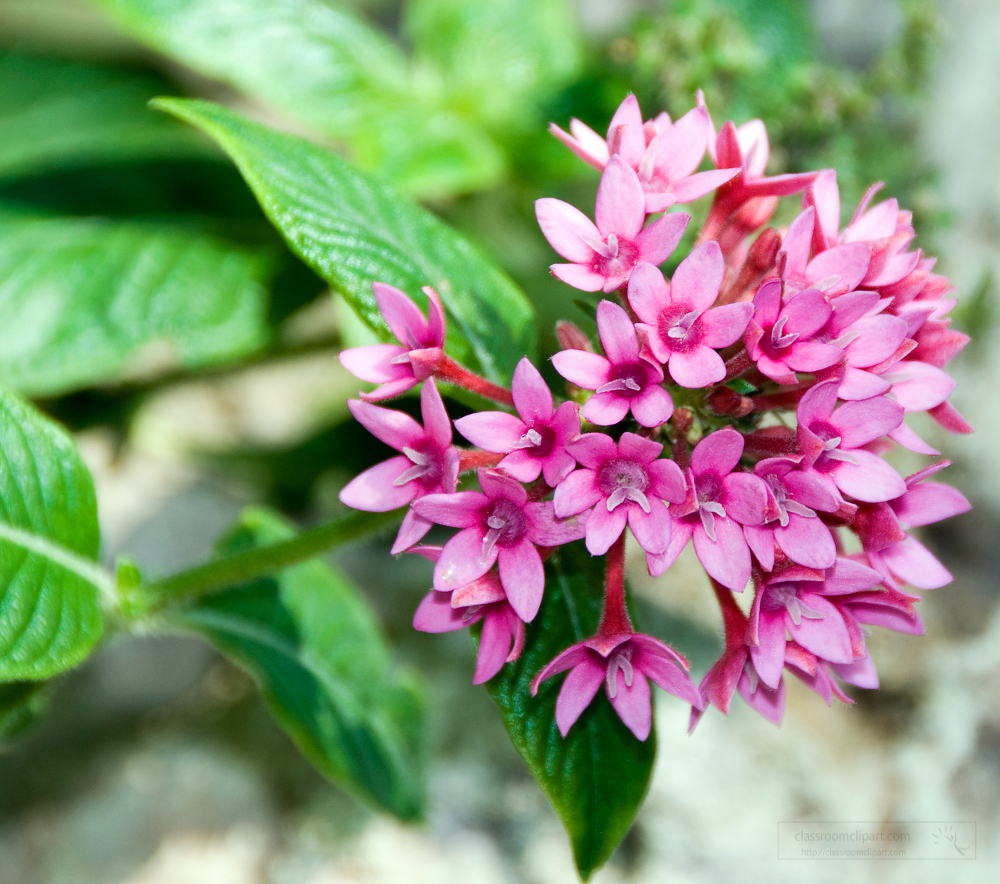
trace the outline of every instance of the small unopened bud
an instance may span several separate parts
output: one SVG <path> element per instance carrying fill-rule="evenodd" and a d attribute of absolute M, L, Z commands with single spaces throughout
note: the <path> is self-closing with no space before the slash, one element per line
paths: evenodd
<path fill-rule="evenodd" d="M 562 349 L 572 349 L 592 352 L 593 348 L 589 339 L 579 328 L 569 321 L 558 321 L 555 328 L 556 335 Z"/>
<path fill-rule="evenodd" d="M 752 400 L 725 385 L 714 388 L 706 397 L 705 406 L 716 415 L 742 417 L 750 413 L 753 407 Z"/>
<path fill-rule="evenodd" d="M 764 197 L 756 197 L 746 201 L 730 218 L 723 231 L 718 237 L 723 254 L 731 254 L 747 236 L 767 223 L 770 219 L 777 205 L 777 197 L 768 196 Z"/>

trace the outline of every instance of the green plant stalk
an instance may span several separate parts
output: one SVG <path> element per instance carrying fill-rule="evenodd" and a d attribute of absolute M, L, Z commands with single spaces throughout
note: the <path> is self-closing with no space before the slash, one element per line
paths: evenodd
<path fill-rule="evenodd" d="M 285 568 L 388 526 L 400 518 L 400 510 L 381 513 L 356 512 L 306 531 L 288 540 L 218 558 L 200 566 L 174 574 L 160 580 L 142 584 L 133 590 L 123 589 L 123 608 L 137 614 L 152 613 L 172 604 L 187 601 L 243 583 L 269 576 Z"/>

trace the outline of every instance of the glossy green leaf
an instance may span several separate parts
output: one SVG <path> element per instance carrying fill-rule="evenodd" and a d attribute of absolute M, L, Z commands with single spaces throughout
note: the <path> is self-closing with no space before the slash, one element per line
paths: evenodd
<path fill-rule="evenodd" d="M 269 263 L 262 255 L 208 237 L 156 227 L 82 219 L 28 219 L 0 215 L 0 383 L 31 395 L 54 395 L 116 377 L 125 369 L 162 369 L 176 366 L 195 367 L 235 358 L 257 349 L 265 340 L 266 281 Z"/>
<path fill-rule="evenodd" d="M 149 99 L 169 88 L 163 79 L 132 71 L 74 63 L 48 58 L 1 54 L 0 59 L 0 178 L 5 179 L 39 173 L 66 166 L 147 159 L 210 155 L 211 147 L 177 124 L 150 112 L 147 106 Z"/>
<path fill-rule="evenodd" d="M 523 121 L 536 126 L 537 99 L 552 93 L 578 74 L 582 57 L 582 46 L 573 11 L 567 0 L 492 0 L 483 3 L 466 0 L 413 0 L 406 4 L 407 28 L 419 58 L 430 61 L 443 71 L 452 104 L 467 114 L 496 125 L 509 126 L 512 121 Z"/>
<path fill-rule="evenodd" d="M 338 570 L 315 559 L 289 568 L 272 577 L 201 598 L 195 606 L 173 613 L 173 620 L 202 634 L 225 654 L 247 669 L 258 682 L 270 711 L 307 758 L 330 780 L 406 820 L 420 817 L 424 803 L 422 694 L 410 679 L 393 671 L 389 653 L 374 615 L 350 580 Z M 245 511 L 237 528 L 220 546 L 220 553 L 228 554 L 289 539 L 294 533 L 282 519 L 259 508 Z"/>
<path fill-rule="evenodd" d="M 395 285 L 421 301 L 420 287 L 429 284 L 437 290 L 448 311 L 447 353 L 495 381 L 508 381 L 521 356 L 534 354 L 535 332 L 532 308 L 515 284 L 468 242 L 428 212 L 412 204 L 394 190 L 355 169 L 334 154 L 301 139 L 276 132 L 217 105 L 202 101 L 162 99 L 156 105 L 197 126 L 214 138 L 236 163 L 270 219 L 286 238 L 292 249 L 342 293 L 365 321 L 388 340 L 388 330 L 377 311 L 371 289 L 373 280 Z"/>
<path fill-rule="evenodd" d="M 315 131 L 349 145 L 358 164 L 377 171 L 412 194 L 431 196 L 484 187 L 498 180 L 505 164 L 499 150 L 476 123 L 446 107 L 443 85 L 433 72 L 413 68 L 400 48 L 387 36 L 345 10 L 317 0 L 119 0 L 97 0 L 121 26 L 153 48 L 207 76 L 218 79 L 302 121 Z"/>
<path fill-rule="evenodd" d="M 603 865 L 629 829 L 648 789 L 655 755 L 655 726 L 646 742 L 639 742 L 620 720 L 602 689 L 563 739 L 555 721 L 555 704 L 563 676 L 552 677 L 541 685 L 536 697 L 531 697 L 530 686 L 535 675 L 562 650 L 593 635 L 600 620 L 604 557 L 590 557 L 582 541 L 562 547 L 546 563 L 546 587 L 541 609 L 528 628 L 523 652 L 516 662 L 508 665 L 486 686 L 499 707 L 510 738 L 559 815 L 570 838 L 578 871 L 585 880 Z"/>
<path fill-rule="evenodd" d="M 93 482 L 67 433 L 10 393 L 0 390 L 0 681 L 41 680 L 78 664 L 91 650 L 103 632 L 98 592 L 112 592 L 110 577 L 98 567 L 99 531 Z"/>

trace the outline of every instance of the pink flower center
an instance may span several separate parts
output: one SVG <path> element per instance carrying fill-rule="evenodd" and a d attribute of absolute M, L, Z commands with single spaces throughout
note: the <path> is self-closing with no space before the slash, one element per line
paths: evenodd
<path fill-rule="evenodd" d="M 419 481 L 423 488 L 428 492 L 440 486 L 445 473 L 444 460 L 444 452 L 431 443 L 418 443 L 418 448 L 403 448 L 402 453 L 410 460 L 413 465 L 402 473 L 392 484 L 397 487 L 412 481 Z"/>
<path fill-rule="evenodd" d="M 785 609 L 795 626 L 800 625 L 802 618 L 811 619 L 823 619 L 823 614 L 810 607 L 801 600 L 798 595 L 798 585 L 793 583 L 768 586 L 761 606 L 766 610 L 773 612 Z"/>
<path fill-rule="evenodd" d="M 494 546 L 508 547 L 519 541 L 527 529 L 527 521 L 522 508 L 507 498 L 497 498 L 481 510 L 481 520 L 484 536 L 481 559 L 486 560 L 492 552 Z"/>
<path fill-rule="evenodd" d="M 820 472 L 828 472 L 837 466 L 837 462 L 858 463 L 858 459 L 849 452 L 840 450 L 841 438 L 837 429 L 831 425 L 824 422 L 817 422 L 809 425 L 809 430 L 817 436 L 825 445 L 812 466 Z"/>
<path fill-rule="evenodd" d="M 689 468 L 689 480 L 695 491 L 698 514 L 704 530 L 710 540 L 716 543 L 715 517 L 727 518 L 727 513 L 720 499 L 723 495 L 724 489 L 721 478 L 714 472 L 706 472 L 696 476 Z"/>
<path fill-rule="evenodd" d="M 815 512 L 802 504 L 790 499 L 788 490 L 779 475 L 775 473 L 770 473 L 765 477 L 765 481 L 775 500 L 779 511 L 778 521 L 781 527 L 787 526 L 789 521 L 788 512 L 807 517 L 815 516 Z"/>
<path fill-rule="evenodd" d="M 657 324 L 657 330 L 660 338 L 666 347 L 674 352 L 687 353 L 697 348 L 704 337 L 704 329 L 700 318 L 702 313 L 696 310 L 692 310 L 688 304 L 679 304 L 671 306 L 660 313 Z"/>
<path fill-rule="evenodd" d="M 618 686 L 617 672 L 621 669 L 626 687 L 632 687 L 634 672 L 632 663 L 633 649 L 631 641 L 626 641 L 612 652 L 607 661 L 606 682 L 608 695 L 612 699 L 616 697 Z"/>
<path fill-rule="evenodd" d="M 597 388 L 596 393 L 614 392 L 619 396 L 631 400 L 645 389 L 649 381 L 648 369 L 641 363 L 615 364 L 611 369 L 609 381 Z"/>
<path fill-rule="evenodd" d="M 525 450 L 530 456 L 540 459 L 548 457 L 554 449 L 556 441 L 556 433 L 550 426 L 543 424 L 537 424 L 526 430 L 518 442 L 511 446 L 512 450 Z"/>
<path fill-rule="evenodd" d="M 588 237 L 584 239 L 586 244 L 595 251 L 591 264 L 591 268 L 597 273 L 606 278 L 612 278 L 626 275 L 634 266 L 639 256 L 639 249 L 633 242 L 610 233 L 605 241 L 596 240 Z"/>
<path fill-rule="evenodd" d="M 607 499 L 607 510 L 611 511 L 624 502 L 629 501 L 637 503 L 646 513 L 650 513 L 650 506 L 645 493 L 650 485 L 649 475 L 644 466 L 637 461 L 623 458 L 615 458 L 607 461 L 599 468 L 597 480 L 599 488 Z"/>

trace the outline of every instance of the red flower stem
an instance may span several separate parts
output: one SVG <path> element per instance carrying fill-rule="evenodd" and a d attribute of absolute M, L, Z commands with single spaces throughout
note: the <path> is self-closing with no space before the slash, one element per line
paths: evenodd
<path fill-rule="evenodd" d="M 731 591 L 710 577 L 711 584 L 718 602 L 724 625 L 725 641 L 726 648 L 743 645 L 748 622 L 746 617 L 735 601 Z"/>
<path fill-rule="evenodd" d="M 608 551 L 606 561 L 606 575 L 603 613 L 598 631 L 598 636 L 607 636 L 634 633 L 625 603 L 624 565 L 625 555 L 625 529 Z"/>
<path fill-rule="evenodd" d="M 754 367 L 754 363 L 745 348 L 725 362 L 726 374 L 723 383 L 727 382 L 741 376 Z"/>
<path fill-rule="evenodd" d="M 483 467 L 489 468 L 497 466 L 506 455 L 501 453 L 495 453 L 483 451 L 476 449 L 459 449 L 460 455 L 459 472 L 464 473 L 473 471 Z"/>
<path fill-rule="evenodd" d="M 682 471 L 686 470 L 690 464 L 690 451 L 687 436 L 693 424 L 693 417 L 689 409 L 682 407 L 675 410 L 672 420 L 671 436 L 672 442 L 671 449 L 672 457 Z"/>
<path fill-rule="evenodd" d="M 513 406 L 513 397 L 509 390 L 493 383 L 473 373 L 447 355 L 443 355 L 439 364 L 434 373 L 437 378 L 476 393 L 481 396 L 507 406 Z"/>

